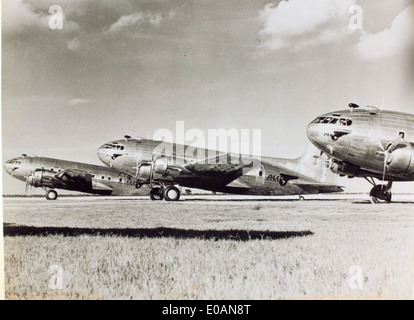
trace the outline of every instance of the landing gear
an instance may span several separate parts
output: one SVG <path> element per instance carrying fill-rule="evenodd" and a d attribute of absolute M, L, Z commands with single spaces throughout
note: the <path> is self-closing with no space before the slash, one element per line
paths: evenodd
<path fill-rule="evenodd" d="M 151 200 L 155 201 L 162 200 L 163 200 L 164 196 L 163 195 L 163 189 L 159 187 L 153 187 L 150 192 L 150 196 Z"/>
<path fill-rule="evenodd" d="M 299 199 L 298 200 L 300 201 L 304 201 L 306 199 L 301 195 L 299 195 Z"/>
<path fill-rule="evenodd" d="M 48 191 L 47 191 L 46 195 L 46 199 L 49 200 L 56 200 L 58 197 L 58 193 L 54 190 L 50 190 Z"/>
<path fill-rule="evenodd" d="M 152 188 L 150 192 L 150 196 L 151 200 L 155 201 L 164 199 L 167 201 L 178 201 L 180 198 L 180 191 L 177 187 L 170 185 L 172 186 L 162 187 L 156 187 Z"/>
<path fill-rule="evenodd" d="M 392 199 L 392 195 L 391 191 L 393 183 L 393 181 L 389 181 L 387 185 L 377 185 L 373 179 L 371 181 L 366 178 L 367 181 L 371 183 L 374 187 L 371 189 L 370 194 L 370 199 L 371 203 L 375 204 L 382 203 L 391 203 Z"/>
<path fill-rule="evenodd" d="M 174 186 L 169 186 L 164 189 L 164 199 L 167 201 L 178 201 L 180 197 L 180 192 L 178 188 Z"/>

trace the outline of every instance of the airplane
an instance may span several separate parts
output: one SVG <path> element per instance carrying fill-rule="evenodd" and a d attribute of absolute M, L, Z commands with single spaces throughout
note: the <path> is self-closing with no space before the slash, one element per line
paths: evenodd
<path fill-rule="evenodd" d="M 360 108 L 356 103 L 349 103 L 350 109 L 346 110 L 331 112 L 318 117 L 307 126 L 307 135 L 311 142 L 323 153 L 329 157 L 328 164 L 332 172 L 351 178 L 358 177 L 364 178 L 373 186 L 370 192 L 370 199 L 372 203 L 386 202 L 390 203 L 392 199 L 392 188 L 393 182 L 408 181 L 414 181 L 414 115 L 405 113 L 381 110 L 374 107 Z M 382 181 L 378 184 L 375 179 Z"/>
<path fill-rule="evenodd" d="M 319 150 L 310 144 L 310 148 L 302 157 L 293 160 L 268 157 L 255 157 L 238 154 L 233 154 L 172 143 L 141 138 L 133 139 L 127 134 L 123 140 L 117 140 L 106 143 L 99 148 L 97 153 L 100 160 L 108 166 L 135 178 L 137 189 L 145 185 L 151 187 L 150 198 L 154 200 L 178 201 L 180 197 L 180 191 L 176 186 L 201 189 L 216 192 L 247 195 L 299 195 L 302 201 L 305 194 L 340 192 L 344 190 L 336 184 L 338 175 L 331 172 L 326 168 L 324 157 L 319 155 Z"/>
<path fill-rule="evenodd" d="M 133 177 L 118 172 L 105 166 L 101 166 L 49 158 L 23 155 L 9 160 L 4 164 L 5 171 L 13 177 L 19 180 L 26 182 L 26 193 L 30 186 L 43 188 L 46 192 L 46 200 L 55 200 L 59 197 L 56 189 L 62 189 L 87 193 L 103 195 L 148 195 L 150 190 L 144 188 L 138 191 L 135 187 L 135 181 Z"/>

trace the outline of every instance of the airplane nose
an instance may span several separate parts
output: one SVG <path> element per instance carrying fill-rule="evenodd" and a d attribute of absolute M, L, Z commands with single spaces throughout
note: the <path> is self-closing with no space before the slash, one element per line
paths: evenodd
<path fill-rule="evenodd" d="M 312 143 L 315 143 L 318 136 L 318 131 L 315 124 L 314 123 L 310 123 L 307 128 L 306 132 L 309 139 Z"/>
<path fill-rule="evenodd" d="M 306 131 L 307 133 L 308 138 L 313 145 L 322 150 L 326 149 L 326 142 L 324 139 L 324 132 L 319 124 L 315 123 L 310 123 L 308 126 Z"/>
<path fill-rule="evenodd" d="M 97 151 L 97 155 L 100 160 L 106 165 L 110 164 L 109 163 L 109 159 L 110 159 L 108 155 L 107 149 L 105 149 L 102 145 Z"/>
<path fill-rule="evenodd" d="M 3 166 L 4 170 L 9 174 L 11 174 L 11 168 L 9 164 L 8 163 L 4 163 Z"/>

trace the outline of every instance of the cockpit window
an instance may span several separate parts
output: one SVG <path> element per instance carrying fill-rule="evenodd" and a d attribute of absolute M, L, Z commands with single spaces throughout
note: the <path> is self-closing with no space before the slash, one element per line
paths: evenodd
<path fill-rule="evenodd" d="M 21 161 L 14 159 L 10 159 L 12 160 L 8 160 L 6 163 L 10 164 L 14 164 L 19 165 L 21 164 Z"/>
<path fill-rule="evenodd" d="M 117 143 L 115 144 L 106 144 L 102 146 L 102 148 L 107 149 L 111 149 L 124 150 L 124 146 L 118 145 Z"/>
<path fill-rule="evenodd" d="M 313 121 L 313 123 L 332 124 L 337 124 L 339 121 L 339 125 L 347 126 L 351 126 L 352 125 L 352 121 L 351 119 L 335 117 L 330 116 L 328 117 L 319 117 Z"/>

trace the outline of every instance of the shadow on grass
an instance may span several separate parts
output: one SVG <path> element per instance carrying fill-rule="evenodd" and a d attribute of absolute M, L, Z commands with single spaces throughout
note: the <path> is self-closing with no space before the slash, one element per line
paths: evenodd
<path fill-rule="evenodd" d="M 135 229 L 127 228 L 123 229 L 117 228 L 99 229 L 101 228 L 79 228 L 57 227 L 16 226 L 4 224 L 4 236 L 8 236 L 12 237 L 19 236 L 34 236 L 45 237 L 53 235 L 60 235 L 68 237 L 75 237 L 84 235 L 95 236 L 114 236 L 140 238 L 169 238 L 182 239 L 219 240 L 247 241 L 254 240 L 275 240 L 299 237 L 310 236 L 314 234 L 310 231 L 282 231 L 228 230 L 197 230 L 187 229 L 165 228 L 139 228 Z"/>

